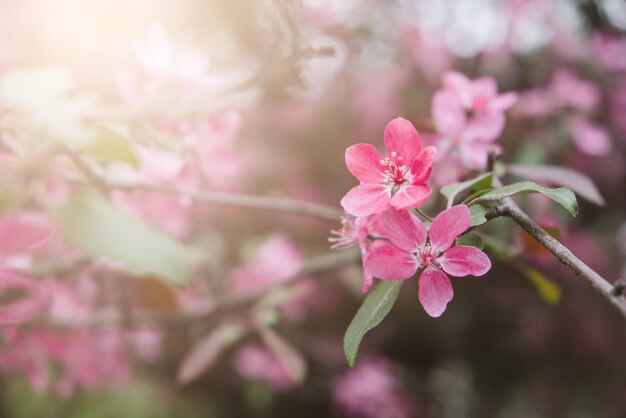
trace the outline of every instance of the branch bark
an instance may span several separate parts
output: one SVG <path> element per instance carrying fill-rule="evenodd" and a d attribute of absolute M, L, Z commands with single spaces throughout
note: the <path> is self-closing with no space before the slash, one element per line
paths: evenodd
<path fill-rule="evenodd" d="M 607 280 L 592 269 L 577 257 L 566 247 L 543 229 L 524 212 L 509 198 L 502 201 L 499 205 L 495 206 L 489 214 L 489 218 L 493 218 L 499 216 L 505 216 L 510 218 L 525 230 L 529 234 L 549 251 L 563 264 L 570 268 L 577 275 L 583 278 L 611 304 L 616 309 L 617 309 L 626 320 L 626 296 L 615 294 L 614 286 Z"/>

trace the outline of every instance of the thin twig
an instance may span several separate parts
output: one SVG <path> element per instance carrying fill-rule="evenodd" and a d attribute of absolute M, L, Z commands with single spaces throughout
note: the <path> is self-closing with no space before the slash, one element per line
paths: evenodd
<path fill-rule="evenodd" d="M 105 186 L 109 189 L 114 189 L 126 191 L 142 191 L 166 194 L 184 197 L 199 203 L 232 206 L 261 210 L 278 211 L 308 216 L 332 222 L 339 222 L 343 214 L 341 210 L 334 207 L 289 198 L 279 197 L 210 191 L 203 191 L 146 183 L 120 183 L 106 182 Z M 95 184 L 74 179 L 73 182 L 99 187 Z"/>

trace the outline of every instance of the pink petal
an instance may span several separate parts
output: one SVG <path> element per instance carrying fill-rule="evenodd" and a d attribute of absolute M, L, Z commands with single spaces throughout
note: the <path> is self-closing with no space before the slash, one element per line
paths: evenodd
<path fill-rule="evenodd" d="M 390 199 L 390 191 L 387 190 L 384 185 L 378 184 L 360 184 L 351 189 L 342 199 L 340 203 L 346 212 L 358 217 L 371 215 L 383 211 L 388 207 Z"/>
<path fill-rule="evenodd" d="M 463 205 L 456 205 L 438 214 L 433 221 L 430 228 L 430 243 L 437 246 L 440 251 L 445 251 L 450 247 L 458 236 L 469 228 L 471 224 L 471 219 L 470 212 L 467 206 Z"/>
<path fill-rule="evenodd" d="M 8 293 L 15 290 L 25 293 L 18 300 L 0 305 L 0 326 L 14 325 L 31 319 L 47 307 L 49 302 L 50 290 L 46 283 L 35 279 L 19 271 L 2 267 L 0 270 L 0 296 L 4 293 Z"/>
<path fill-rule="evenodd" d="M 33 250 L 47 242 L 55 234 L 55 229 L 48 217 L 42 214 L 34 213 L 19 213 L 0 220 L 0 255 L 5 257 L 16 254 L 22 254 Z"/>
<path fill-rule="evenodd" d="M 400 248 L 390 243 L 379 245 L 369 253 L 364 261 L 364 268 L 366 273 L 382 279 L 391 280 L 396 280 L 407 279 L 413 276 L 417 270 L 417 265 L 416 260 L 411 253 Z"/>
<path fill-rule="evenodd" d="M 360 181 L 364 183 L 382 183 L 385 177 L 380 162 L 384 158 L 376 149 L 372 144 L 357 144 L 348 148 L 345 153 L 346 164 L 350 172 Z"/>
<path fill-rule="evenodd" d="M 448 302 L 453 299 L 453 290 L 449 279 L 445 273 L 440 270 L 433 268 L 427 268 L 421 275 L 418 282 L 419 290 L 418 297 L 420 302 L 428 315 L 432 317 L 439 317 L 445 310 Z"/>
<path fill-rule="evenodd" d="M 463 132 L 463 141 L 494 141 L 499 137 L 503 130 L 505 125 L 505 116 L 501 112 L 474 117 L 468 124 Z"/>
<path fill-rule="evenodd" d="M 491 112 L 504 112 L 509 109 L 516 104 L 519 98 L 518 94 L 514 92 L 508 92 L 498 96 L 490 101 L 488 110 Z"/>
<path fill-rule="evenodd" d="M 455 95 L 448 91 L 440 90 L 433 96 L 432 115 L 437 132 L 441 135 L 451 137 L 458 135 L 462 131 L 466 124 L 465 110 L 463 108 L 461 103 Z"/>
<path fill-rule="evenodd" d="M 414 176 L 412 180 L 413 184 L 417 184 L 424 183 L 430 176 L 432 169 L 433 161 L 437 151 L 433 146 L 428 146 L 420 151 L 418 155 L 411 166 L 411 172 Z"/>
<path fill-rule="evenodd" d="M 492 77 L 482 77 L 477 79 L 472 82 L 472 92 L 475 97 L 477 96 L 486 99 L 491 99 L 497 96 L 497 85 L 495 81 Z"/>
<path fill-rule="evenodd" d="M 485 274 L 491 267 L 491 263 L 486 254 L 476 247 L 468 246 L 454 246 L 446 251 L 438 260 L 445 272 L 453 276 L 461 277 L 466 275 L 481 276 Z"/>
<path fill-rule="evenodd" d="M 399 156 L 403 157 L 404 161 L 409 165 L 417 156 L 421 149 L 421 140 L 419 135 L 414 126 L 408 120 L 398 117 L 387 124 L 384 133 L 384 144 L 390 156 L 392 152 L 396 152 Z"/>
<path fill-rule="evenodd" d="M 430 196 L 432 191 L 428 186 L 423 184 L 421 185 L 402 186 L 400 190 L 395 193 L 391 199 L 391 205 L 397 209 L 405 209 L 416 208 L 424 204 Z"/>
<path fill-rule="evenodd" d="M 462 73 L 451 71 L 443 75 L 443 82 L 444 88 L 454 94 L 465 108 L 470 108 L 472 103 L 473 89 L 472 81 Z"/>
<path fill-rule="evenodd" d="M 486 167 L 490 150 L 496 150 L 500 149 L 499 145 L 493 143 L 488 141 L 487 142 L 477 141 L 472 141 L 467 143 L 463 143 L 458 150 L 462 161 L 465 167 L 473 169 L 482 170 Z"/>
<path fill-rule="evenodd" d="M 604 156 L 610 153 L 612 149 L 612 144 L 610 134 L 601 126 L 594 123 L 582 120 L 574 120 L 569 127 L 574 143 L 578 150 L 588 155 L 599 157 Z"/>
<path fill-rule="evenodd" d="M 391 207 L 382 213 L 382 217 L 383 233 L 392 243 L 401 248 L 408 251 L 415 251 L 426 244 L 427 234 L 426 228 L 418 218 L 406 210 L 398 210 Z"/>
<path fill-rule="evenodd" d="M 362 291 L 363 293 L 367 293 L 371 287 L 372 287 L 373 283 L 374 276 L 366 271 L 364 271 L 364 281 L 362 287 Z"/>

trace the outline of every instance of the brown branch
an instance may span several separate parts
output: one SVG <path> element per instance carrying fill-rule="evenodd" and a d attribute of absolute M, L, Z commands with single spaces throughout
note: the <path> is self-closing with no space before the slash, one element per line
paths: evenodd
<path fill-rule="evenodd" d="M 185 197 L 199 203 L 221 205 L 261 210 L 284 212 L 312 217 L 332 222 L 339 222 L 344 212 L 334 207 L 289 198 L 224 192 L 194 190 L 147 183 L 121 183 L 105 182 L 104 186 L 109 190 L 114 189 L 131 192 L 136 191 L 144 191 Z M 101 189 L 101 185 L 89 179 L 85 180 L 71 179 L 76 183 L 96 187 Z"/>
<path fill-rule="evenodd" d="M 493 218 L 499 216 L 505 216 L 510 218 L 523 228 L 523 229 L 556 257 L 560 262 L 570 268 L 577 275 L 585 279 L 614 307 L 626 318 L 626 297 L 615 293 L 615 288 L 611 283 L 596 272 L 572 253 L 571 251 L 543 229 L 524 212 L 509 198 L 503 199 L 501 203 L 493 208 L 490 212 L 488 218 Z"/>

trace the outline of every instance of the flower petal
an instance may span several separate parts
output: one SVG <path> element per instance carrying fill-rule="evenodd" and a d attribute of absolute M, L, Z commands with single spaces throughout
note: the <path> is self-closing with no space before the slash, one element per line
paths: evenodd
<path fill-rule="evenodd" d="M 453 291 L 451 283 L 449 279 L 445 273 L 438 269 L 432 268 L 427 268 L 420 276 L 418 284 L 419 290 L 418 297 L 420 302 L 428 315 L 432 317 L 439 317 L 445 310 L 448 303 L 453 299 Z"/>
<path fill-rule="evenodd" d="M 432 146 L 428 146 L 420 151 L 418 155 L 411 165 L 411 172 L 414 176 L 412 180 L 413 184 L 417 184 L 424 183 L 430 176 L 432 170 L 432 166 L 437 150 Z"/>
<path fill-rule="evenodd" d="M 468 207 L 464 205 L 456 205 L 438 214 L 433 221 L 431 225 L 429 234 L 431 244 L 437 246 L 440 251 L 445 251 L 450 247 L 458 236 L 469 228 L 471 224 L 471 215 Z"/>
<path fill-rule="evenodd" d="M 472 103 L 473 91 L 473 83 L 468 77 L 461 73 L 453 71 L 450 71 L 443 75 L 443 84 L 445 89 L 453 93 L 460 101 L 463 107 L 470 108 Z"/>
<path fill-rule="evenodd" d="M 416 260 L 412 254 L 390 243 L 386 243 L 376 247 L 369 253 L 364 261 L 364 267 L 366 274 L 370 274 L 381 279 L 392 280 L 396 280 L 407 279 L 413 276 L 417 270 L 417 265 Z"/>
<path fill-rule="evenodd" d="M 0 220 L 0 256 L 8 257 L 8 256 L 30 252 L 42 245 L 53 237 L 55 233 L 55 227 L 47 216 L 43 214 L 31 212 L 15 214 Z"/>
<path fill-rule="evenodd" d="M 517 103 L 519 99 L 519 95 L 514 92 L 508 92 L 500 95 L 490 101 L 488 110 L 491 112 L 504 112 L 513 106 Z"/>
<path fill-rule="evenodd" d="M 400 190 L 395 193 L 391 199 L 391 205 L 397 209 L 405 209 L 416 208 L 424 204 L 430 196 L 432 191 L 428 186 L 423 184 L 417 185 L 403 186 Z"/>
<path fill-rule="evenodd" d="M 50 299 L 50 289 L 46 282 L 36 279 L 23 272 L 4 267 L 0 267 L 0 295 L 7 294 L 13 291 L 18 291 L 23 294 L 19 299 L 6 303 L 0 304 L 0 327 L 4 326 L 15 325 L 29 320 L 36 316 L 48 306 Z"/>
<path fill-rule="evenodd" d="M 347 167 L 352 174 L 360 181 L 364 183 L 382 183 L 385 177 L 380 162 L 384 158 L 372 144 L 356 144 L 346 149 L 345 158 Z"/>
<path fill-rule="evenodd" d="M 361 184 L 352 188 L 341 200 L 341 205 L 344 209 L 348 213 L 358 217 L 371 215 L 382 211 L 388 207 L 390 199 L 390 192 L 386 189 L 384 185 L 374 184 Z"/>
<path fill-rule="evenodd" d="M 444 136 L 452 137 L 457 135 L 462 131 L 466 124 L 466 119 L 465 112 L 460 101 L 453 93 L 444 90 L 440 90 L 433 96 L 432 115 L 437 133 Z"/>
<path fill-rule="evenodd" d="M 422 222 L 415 216 L 411 214 L 408 210 L 399 210 L 392 207 L 383 212 L 381 219 L 382 229 L 381 233 L 397 246 L 408 251 L 415 251 L 426 244 L 427 232 L 426 228 Z"/>
<path fill-rule="evenodd" d="M 461 277 L 466 275 L 481 276 L 485 274 L 491 267 L 491 263 L 487 255 L 478 248 L 470 246 L 454 246 L 446 251 L 438 260 L 441 266 L 445 272 L 453 276 Z"/>
<path fill-rule="evenodd" d="M 384 143 L 389 155 L 394 152 L 403 158 L 404 162 L 408 165 L 417 157 L 421 149 L 421 140 L 419 135 L 412 123 L 405 119 L 398 117 L 387 124 L 384 133 Z"/>

